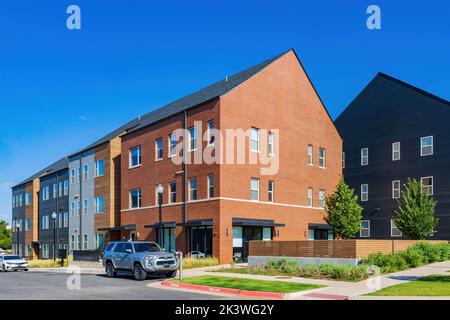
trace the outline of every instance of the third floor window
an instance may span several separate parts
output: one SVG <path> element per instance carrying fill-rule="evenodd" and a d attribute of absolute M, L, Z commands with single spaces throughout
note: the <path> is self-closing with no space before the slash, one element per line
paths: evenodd
<path fill-rule="evenodd" d="M 368 148 L 362 148 L 361 151 L 361 166 L 363 166 L 368 165 L 369 159 L 369 155 Z"/>
<path fill-rule="evenodd" d="M 434 150 L 433 149 L 433 136 L 426 136 L 428 137 L 423 137 L 420 139 L 421 147 L 420 155 L 422 156 L 426 156 L 433 155 Z"/>
<path fill-rule="evenodd" d="M 141 164 L 142 159 L 141 154 L 141 147 L 139 146 L 130 149 L 130 168 L 132 168 L 140 166 Z"/>
<path fill-rule="evenodd" d="M 394 142 L 392 145 L 392 160 L 395 161 L 401 160 L 400 159 L 400 142 Z"/>
<path fill-rule="evenodd" d="M 156 160 L 162 160 L 163 156 L 163 142 L 162 138 L 158 138 L 155 143 L 155 148 L 156 152 L 155 157 Z"/>
<path fill-rule="evenodd" d="M 326 166 L 326 150 L 323 148 L 319 148 L 319 167 L 321 168 L 325 168 Z"/>
<path fill-rule="evenodd" d="M 250 150 L 254 152 L 259 152 L 259 129 L 257 128 L 251 128 L 251 133 L 250 146 Z"/>

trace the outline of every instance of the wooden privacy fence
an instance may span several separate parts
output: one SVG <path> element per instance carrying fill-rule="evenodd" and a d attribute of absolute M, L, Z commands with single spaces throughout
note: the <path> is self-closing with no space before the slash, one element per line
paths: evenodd
<path fill-rule="evenodd" d="M 249 256 L 305 257 L 312 258 L 341 258 L 360 259 L 366 257 L 372 253 L 379 252 L 387 254 L 405 250 L 414 244 L 421 241 L 411 240 L 358 240 L 315 240 L 293 241 L 249 241 Z M 431 243 L 448 243 L 448 241 L 425 241 Z"/>

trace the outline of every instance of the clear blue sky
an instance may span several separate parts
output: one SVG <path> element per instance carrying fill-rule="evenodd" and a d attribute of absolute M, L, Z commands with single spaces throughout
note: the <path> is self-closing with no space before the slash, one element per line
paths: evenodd
<path fill-rule="evenodd" d="M 450 2 L 446 0 L 418 0 L 268 1 L 229 0 L 225 1 L 144 1 L 62 0 L 16 1 L 10 0 L 0 2 L 0 113 L 0 218 L 10 219 L 10 186 L 31 175 L 48 164 L 84 146 L 128 120 L 288 49 L 294 47 L 334 119 L 379 70 L 450 100 Z M 382 13 L 382 30 L 372 32 L 366 28 L 366 8 L 371 4 L 380 5 Z M 82 30 L 72 32 L 66 28 L 66 9 L 71 3 L 81 6 Z"/>

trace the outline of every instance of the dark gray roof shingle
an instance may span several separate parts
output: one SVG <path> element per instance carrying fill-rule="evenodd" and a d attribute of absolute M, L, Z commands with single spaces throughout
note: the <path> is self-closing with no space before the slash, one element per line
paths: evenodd
<path fill-rule="evenodd" d="M 65 157 L 61 159 L 43 169 L 27 179 L 24 180 L 12 187 L 13 188 L 17 187 L 32 181 L 37 178 L 45 176 L 49 174 L 57 172 L 68 168 L 69 162 L 68 158 L 66 157 Z"/>

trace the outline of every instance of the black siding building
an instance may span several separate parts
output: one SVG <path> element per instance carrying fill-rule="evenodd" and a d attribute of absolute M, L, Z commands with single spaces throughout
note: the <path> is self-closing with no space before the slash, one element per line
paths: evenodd
<path fill-rule="evenodd" d="M 19 185 L 12 188 L 12 227 L 13 235 L 12 244 L 13 244 L 12 248 L 14 254 L 24 255 L 25 241 L 25 222 L 26 218 L 25 211 L 25 185 Z"/>
<path fill-rule="evenodd" d="M 433 196 L 437 201 L 436 216 L 441 220 L 432 239 L 450 239 L 450 102 L 380 72 L 363 90 L 335 121 L 336 126 L 344 141 L 343 163 L 345 180 L 360 198 L 360 204 L 364 207 L 363 216 L 365 229 L 359 236 L 376 239 L 404 238 L 391 222 L 392 215 L 398 206 L 399 187 L 403 190 L 408 177 L 422 180 L 424 186 L 432 187 Z"/>

